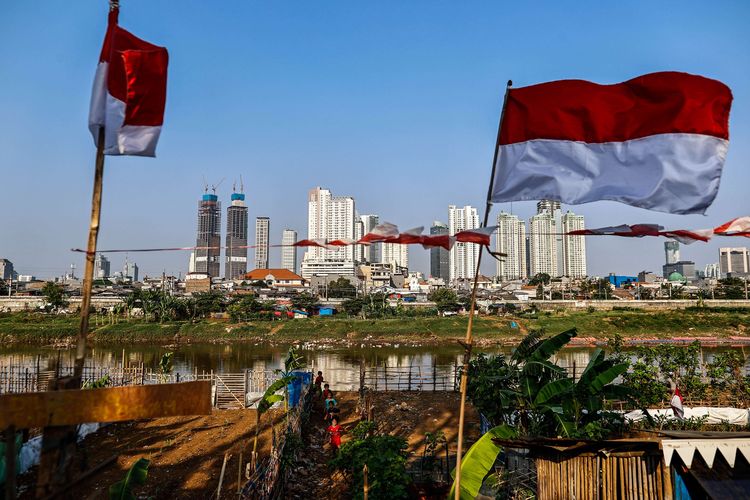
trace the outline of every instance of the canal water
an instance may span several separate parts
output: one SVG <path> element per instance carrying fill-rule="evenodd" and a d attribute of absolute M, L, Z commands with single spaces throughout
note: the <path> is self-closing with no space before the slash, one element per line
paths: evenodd
<path fill-rule="evenodd" d="M 240 343 L 228 344 L 207 344 L 200 343 L 174 346 L 119 344 L 98 345 L 89 351 L 87 363 L 97 367 L 115 368 L 121 366 L 123 360 L 130 365 L 143 364 L 145 369 L 158 370 L 159 359 L 165 352 L 174 352 L 173 361 L 174 372 L 184 374 L 208 372 L 221 373 L 236 373 L 245 370 L 274 370 L 282 367 L 288 349 L 291 344 Z M 310 369 L 323 371 L 328 381 L 339 386 L 339 390 L 355 388 L 358 384 L 360 365 L 363 361 L 366 367 L 411 368 L 429 372 L 434 370 L 446 375 L 453 373 L 460 362 L 463 352 L 459 345 L 439 345 L 411 346 L 392 344 L 348 346 L 298 343 Z M 13 345 L 0 347 L 0 367 L 12 365 L 46 369 L 50 361 L 56 361 L 62 366 L 73 366 L 76 349 Z M 578 373 L 585 367 L 594 349 L 583 347 L 563 348 L 555 361 L 561 366 L 571 369 L 576 365 Z M 724 348 L 703 348 L 703 361 L 708 362 Z M 474 352 L 510 352 L 512 347 L 478 348 Z"/>

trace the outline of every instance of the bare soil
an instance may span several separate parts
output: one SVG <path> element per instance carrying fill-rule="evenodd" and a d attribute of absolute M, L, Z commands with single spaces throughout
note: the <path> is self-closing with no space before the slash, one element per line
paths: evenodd
<path fill-rule="evenodd" d="M 145 421 L 112 424 L 87 437 L 81 444 L 79 453 L 83 469 L 90 469 L 116 455 L 115 461 L 71 490 L 71 498 L 81 499 L 108 498 L 108 487 L 122 479 L 132 464 L 141 457 L 151 460 L 146 484 L 134 489 L 137 497 L 160 499 L 206 499 L 216 494 L 225 453 L 229 454 L 222 490 L 223 495 L 236 494 L 238 483 L 239 454 L 242 453 L 243 464 L 249 461 L 254 437 L 256 417 L 255 409 L 241 410 L 215 410 L 208 416 L 163 418 Z M 262 457 L 270 452 L 272 436 L 270 422 L 279 423 L 282 411 L 273 409 L 263 416 L 258 446 Z M 20 483 L 25 486 L 22 498 L 31 498 L 37 470 L 33 470 L 21 478 Z"/>

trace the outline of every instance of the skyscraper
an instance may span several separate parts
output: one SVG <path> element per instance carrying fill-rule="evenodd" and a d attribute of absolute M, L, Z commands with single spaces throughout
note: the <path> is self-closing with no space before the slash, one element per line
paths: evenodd
<path fill-rule="evenodd" d="M 674 264 L 680 261 L 680 247 L 679 242 L 675 241 L 665 241 L 664 244 L 665 258 L 666 264 Z"/>
<path fill-rule="evenodd" d="M 244 276 L 247 272 L 247 255 L 248 235 L 248 210 L 245 200 L 245 193 L 234 193 L 231 196 L 231 203 L 227 209 L 226 247 L 225 254 L 225 270 L 224 277 L 228 280 L 239 278 Z"/>
<path fill-rule="evenodd" d="M 136 263 L 128 262 L 127 257 L 124 263 L 122 273 L 124 279 L 128 279 L 133 282 L 137 282 L 139 278 L 139 268 Z"/>
<path fill-rule="evenodd" d="M 0 280 L 8 280 L 13 279 L 14 273 L 14 267 L 11 261 L 7 259 L 2 258 L 0 261 Z"/>
<path fill-rule="evenodd" d="M 355 213 L 355 229 L 354 240 L 357 241 L 365 234 L 364 229 L 364 223 L 360 216 Z M 358 263 L 363 263 L 365 260 L 364 256 L 366 245 L 355 245 L 354 248 L 354 260 Z"/>
<path fill-rule="evenodd" d="M 726 277 L 729 272 L 734 276 L 741 275 L 745 275 L 750 273 L 750 254 L 747 247 L 730 248 L 726 247 L 719 249 L 719 263 L 720 273 L 722 277 Z"/>
<path fill-rule="evenodd" d="M 455 243 L 450 252 L 450 268 L 449 279 L 452 283 L 455 279 L 470 278 L 474 276 L 479 253 L 479 245 L 470 243 Z M 453 205 L 449 205 L 449 234 L 454 235 L 458 232 L 465 230 L 475 229 L 479 227 L 479 221 L 476 208 L 469 206 L 459 208 Z"/>
<path fill-rule="evenodd" d="M 450 252 L 444 248 L 438 247 L 430 248 L 430 274 L 432 278 L 438 279 L 442 279 L 445 284 L 449 283 L 450 275 Z M 434 221 L 430 229 L 430 235 L 440 235 L 449 234 L 449 229 L 447 225 L 439 221 Z"/>
<path fill-rule="evenodd" d="M 527 277 L 526 251 L 526 227 L 525 222 L 514 215 L 504 212 L 500 212 L 497 217 L 496 250 L 507 255 L 497 262 L 497 276 L 504 280 L 509 280 L 522 279 Z"/>
<path fill-rule="evenodd" d="M 381 262 L 381 253 L 382 243 L 374 243 L 368 246 L 362 246 L 363 252 L 363 261 L 371 263 L 377 263 Z M 360 215 L 362 223 L 362 230 L 364 234 L 371 232 L 379 223 L 379 216 L 372 214 Z"/>
<path fill-rule="evenodd" d="M 290 246 L 297 242 L 297 231 L 290 229 L 284 229 L 282 235 L 281 262 L 281 267 L 297 274 L 297 247 Z"/>
<path fill-rule="evenodd" d="M 334 197 L 329 190 L 317 187 L 309 191 L 308 198 L 308 239 L 317 239 L 330 240 L 355 238 L 355 200 L 351 197 Z M 309 247 L 304 255 L 301 274 L 307 279 L 314 275 L 322 275 L 335 274 L 347 276 L 351 276 L 355 274 L 354 246 L 350 245 L 328 250 L 320 247 Z"/>
<path fill-rule="evenodd" d="M 195 272 L 208 275 L 210 277 L 216 277 L 220 276 L 221 216 L 221 205 L 216 194 L 211 194 L 205 193 L 199 202 L 198 207 L 197 235 L 196 246 L 199 247 L 195 252 Z"/>
<path fill-rule="evenodd" d="M 562 245 L 563 259 L 563 275 L 572 278 L 581 278 L 587 276 L 585 236 L 567 235 L 566 233 L 576 230 L 581 230 L 585 228 L 584 217 L 568 211 L 561 218 Z"/>
<path fill-rule="evenodd" d="M 532 276 L 541 273 L 545 273 L 552 277 L 559 277 L 558 268 L 558 249 L 556 233 L 556 223 L 553 214 L 546 210 L 531 217 L 529 226 L 530 232 L 530 271 Z"/>
<path fill-rule="evenodd" d="M 107 278 L 111 275 L 110 272 L 110 263 L 108 259 L 103 255 L 101 253 L 97 253 L 95 257 L 94 268 L 94 279 L 102 279 Z"/>
<path fill-rule="evenodd" d="M 256 217 L 255 234 L 255 269 L 269 269 L 269 245 L 270 223 L 269 217 Z"/>
<path fill-rule="evenodd" d="M 395 272 L 400 268 L 408 268 L 408 245 L 393 243 L 382 243 L 382 256 L 380 262 L 385 263 L 390 265 Z"/>

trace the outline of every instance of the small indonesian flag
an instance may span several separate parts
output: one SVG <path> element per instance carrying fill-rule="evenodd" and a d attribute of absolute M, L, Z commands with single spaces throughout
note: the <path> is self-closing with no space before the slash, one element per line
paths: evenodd
<path fill-rule="evenodd" d="M 456 242 L 469 243 L 474 243 L 489 247 L 491 236 L 496 230 L 498 226 L 489 226 L 470 230 L 466 230 L 456 233 L 454 236 Z"/>
<path fill-rule="evenodd" d="M 684 419 L 683 397 L 682 397 L 678 387 L 675 387 L 675 390 L 671 400 L 670 405 L 673 410 L 674 414 L 678 419 Z"/>
<path fill-rule="evenodd" d="M 509 90 L 500 131 L 498 157 L 491 192 L 491 202 L 550 199 L 569 204 L 578 204 L 601 200 L 611 200 L 651 210 L 680 214 L 704 213 L 716 196 L 728 147 L 729 131 L 728 121 L 732 98 L 731 90 L 719 81 L 679 72 L 660 72 L 646 75 L 615 85 L 602 85 L 580 80 L 557 81 Z"/>
<path fill-rule="evenodd" d="M 166 90 L 168 55 L 166 48 L 153 45 L 140 39 L 118 26 L 118 10 L 115 6 L 109 13 L 108 25 L 94 81 L 89 118 L 89 128 L 96 144 L 100 128 L 104 126 L 104 155 L 123 155 L 154 156 L 162 125 L 166 98 Z"/>

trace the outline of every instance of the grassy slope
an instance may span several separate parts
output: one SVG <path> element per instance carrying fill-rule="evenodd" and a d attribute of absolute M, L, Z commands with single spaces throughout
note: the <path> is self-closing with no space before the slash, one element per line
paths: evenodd
<path fill-rule="evenodd" d="M 467 324 L 467 317 L 443 318 L 401 318 L 374 320 L 318 318 L 277 322 L 254 322 L 242 324 L 205 320 L 198 323 L 176 322 L 163 324 L 135 321 L 97 327 L 92 320 L 96 340 L 142 342 L 171 340 L 178 334 L 180 338 L 201 341 L 220 339 L 233 340 L 267 338 L 277 340 L 308 340 L 326 338 L 401 340 L 449 340 L 463 338 Z M 626 337 L 662 337 L 712 335 L 721 337 L 750 333 L 750 313 L 738 311 L 674 311 L 659 312 L 616 311 L 540 313 L 537 317 L 482 317 L 475 321 L 474 333 L 478 338 L 497 339 L 520 337 L 524 332 L 509 325 L 512 320 L 521 324 L 523 330 L 543 329 L 548 332 L 557 332 L 577 326 L 581 337 L 608 337 L 617 332 Z M 79 318 L 73 317 L 11 315 L 0 317 L 0 339 L 9 342 L 45 343 L 76 336 Z"/>

